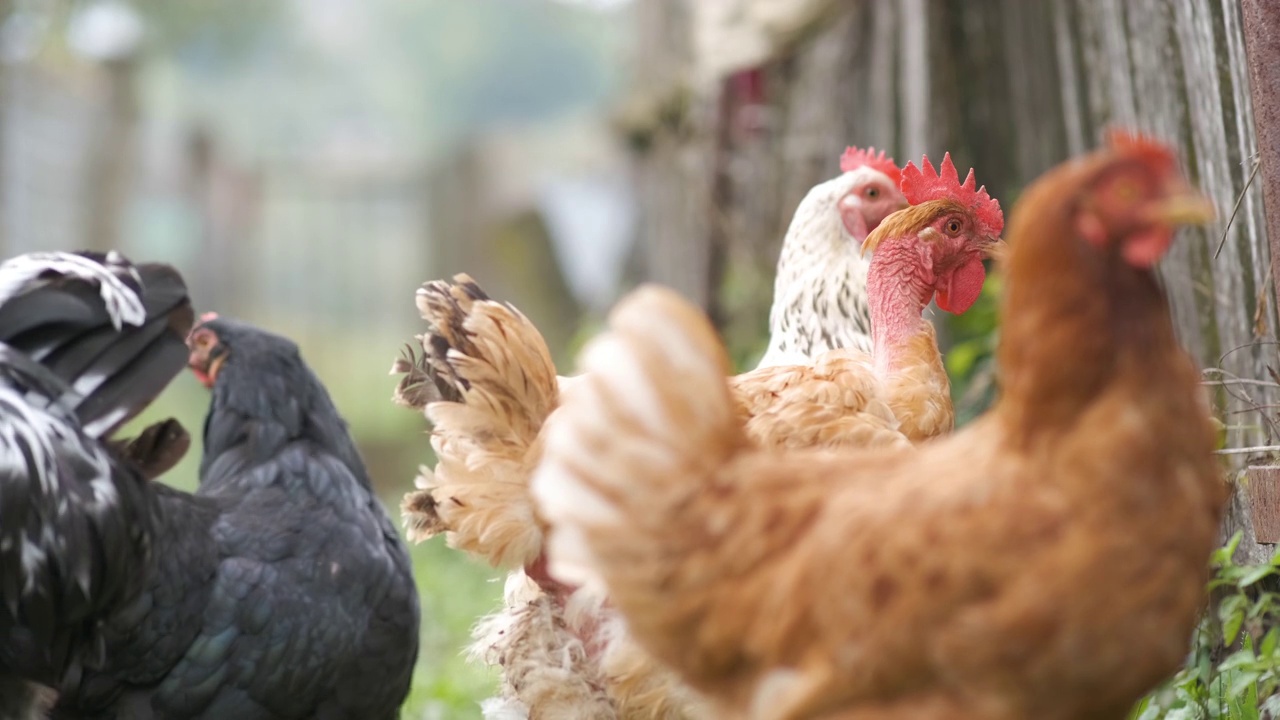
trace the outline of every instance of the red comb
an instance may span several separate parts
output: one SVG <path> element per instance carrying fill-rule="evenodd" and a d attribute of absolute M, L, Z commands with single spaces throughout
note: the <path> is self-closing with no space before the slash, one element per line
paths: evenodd
<path fill-rule="evenodd" d="M 901 189 L 910 206 L 934 200 L 950 198 L 969 208 L 981 226 L 983 234 L 994 237 L 999 236 L 1003 228 L 1003 214 L 998 202 L 987 193 L 985 186 L 975 189 L 976 183 L 974 171 L 970 170 L 964 182 L 960 184 L 957 171 L 948 152 L 944 156 L 939 171 L 934 168 L 927 156 L 923 156 L 920 168 L 909 162 L 902 172 Z"/>
<path fill-rule="evenodd" d="M 205 313 L 200 316 L 199 321 L 202 324 L 218 318 L 218 313 L 210 311 Z"/>
<path fill-rule="evenodd" d="M 864 149 L 849 146 L 841 156 L 840 167 L 842 172 L 849 172 L 863 166 L 869 167 L 882 173 L 889 177 L 894 184 L 899 184 L 901 179 L 901 171 L 891 157 L 886 157 L 884 150 L 877 152 L 872 146 Z"/>
<path fill-rule="evenodd" d="M 1172 148 L 1166 143 L 1138 131 L 1112 126 L 1105 131 L 1105 140 L 1108 146 L 1113 149 L 1131 152 L 1160 169 L 1165 170 L 1172 170 L 1176 165 L 1176 156 Z"/>

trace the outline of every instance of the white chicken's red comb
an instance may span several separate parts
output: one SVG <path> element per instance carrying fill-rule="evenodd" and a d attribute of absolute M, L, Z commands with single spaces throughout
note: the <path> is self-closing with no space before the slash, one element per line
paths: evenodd
<path fill-rule="evenodd" d="M 872 146 L 865 149 L 849 146 L 841 156 L 840 167 L 842 172 L 849 172 L 858 168 L 866 166 L 885 174 L 895 185 L 900 183 L 901 177 L 901 171 L 892 158 L 886 156 L 883 150 L 877 152 Z"/>
<path fill-rule="evenodd" d="M 964 182 L 960 183 L 957 171 L 948 152 L 944 156 L 939 171 L 935 169 L 926 155 L 922 157 L 921 169 L 909 162 L 903 170 L 900 186 L 904 196 L 909 204 L 913 205 L 944 198 L 950 198 L 969 208 L 980 225 L 984 235 L 997 238 L 1003 229 L 1003 214 L 998 201 L 990 196 L 984 186 L 977 189 L 974 171 L 970 170 Z"/>

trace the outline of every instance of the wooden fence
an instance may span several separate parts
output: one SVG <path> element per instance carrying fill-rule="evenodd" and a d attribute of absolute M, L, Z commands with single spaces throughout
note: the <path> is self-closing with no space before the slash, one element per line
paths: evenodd
<path fill-rule="evenodd" d="M 1278 439 L 1274 409 L 1280 401 L 1274 284 L 1260 184 L 1250 182 L 1258 157 L 1242 10 L 1238 0 L 1076 0 L 956 2 L 941 0 L 821 3 L 806 29 L 781 42 L 767 60 L 707 85 L 691 80 L 695 53 L 689 36 L 675 31 L 694 14 L 682 0 L 640 0 L 640 53 L 633 101 L 620 119 L 633 147 L 640 194 L 641 242 L 650 261 L 648 275 L 703 301 L 726 326 L 764 322 L 778 246 L 791 213 L 808 187 L 837 173 L 838 152 L 847 144 L 885 146 L 901 162 L 949 150 L 960 168 L 972 166 L 994 195 L 1011 207 L 1020 189 L 1049 166 L 1094 146 L 1109 123 L 1136 126 L 1176 143 L 1192 180 L 1215 200 L 1221 215 L 1209 229 L 1189 232 L 1160 266 L 1182 341 L 1204 368 L 1215 400 L 1228 423 L 1230 448 L 1269 446 Z M 1275 548 L 1252 545 L 1251 514 L 1241 492 L 1227 529 L 1244 528 L 1255 560 Z M 1270 453 L 1239 453 L 1234 464 L 1269 462 Z M 684 62 L 649 61 L 664 55 Z"/>

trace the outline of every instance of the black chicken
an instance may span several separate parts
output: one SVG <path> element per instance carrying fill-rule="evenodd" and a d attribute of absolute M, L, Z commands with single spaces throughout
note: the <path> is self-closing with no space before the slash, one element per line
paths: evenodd
<path fill-rule="evenodd" d="M 157 503 L 146 479 L 167 468 L 185 451 L 186 435 L 173 420 L 157 424 L 131 445 L 106 439 L 152 400 L 183 367 L 186 357 L 184 338 L 194 319 L 186 289 L 179 274 L 167 265 L 133 265 L 117 253 L 36 253 L 13 258 L 0 267 L 0 719 L 27 718 L 35 711 L 35 683 L 53 687 L 67 674 L 104 663 L 102 621 L 136 597 L 149 561 Z"/>
<path fill-rule="evenodd" d="M 212 402 L 205 426 L 199 490 L 193 495 L 150 484 L 159 506 L 154 521 L 152 563 L 140 596 L 105 625 L 106 662 L 65 679 L 52 718 L 224 718 L 231 720 L 326 718 L 394 719 L 406 695 L 418 649 L 419 607 L 409 557 L 391 520 L 376 497 L 352 439 L 323 386 L 301 358 L 296 345 L 281 337 L 229 320 L 212 319 L 198 325 L 188 337 L 190 366 L 212 388 Z"/>

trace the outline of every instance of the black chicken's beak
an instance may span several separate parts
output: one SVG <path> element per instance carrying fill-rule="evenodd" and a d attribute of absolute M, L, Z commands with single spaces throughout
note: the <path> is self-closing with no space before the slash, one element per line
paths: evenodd
<path fill-rule="evenodd" d="M 227 356 L 227 348 L 219 342 L 203 350 L 197 347 L 193 348 L 189 356 L 189 365 L 193 373 L 205 388 L 212 388 L 215 382 L 219 371 Z"/>
<path fill-rule="evenodd" d="M 199 324 L 192 328 L 186 340 L 189 350 L 188 365 L 201 384 L 208 388 L 212 388 L 218 373 L 228 353 L 228 349 L 221 341 L 213 329 L 206 327 L 206 323 L 217 318 L 217 314 L 212 312 L 201 315 Z"/>

